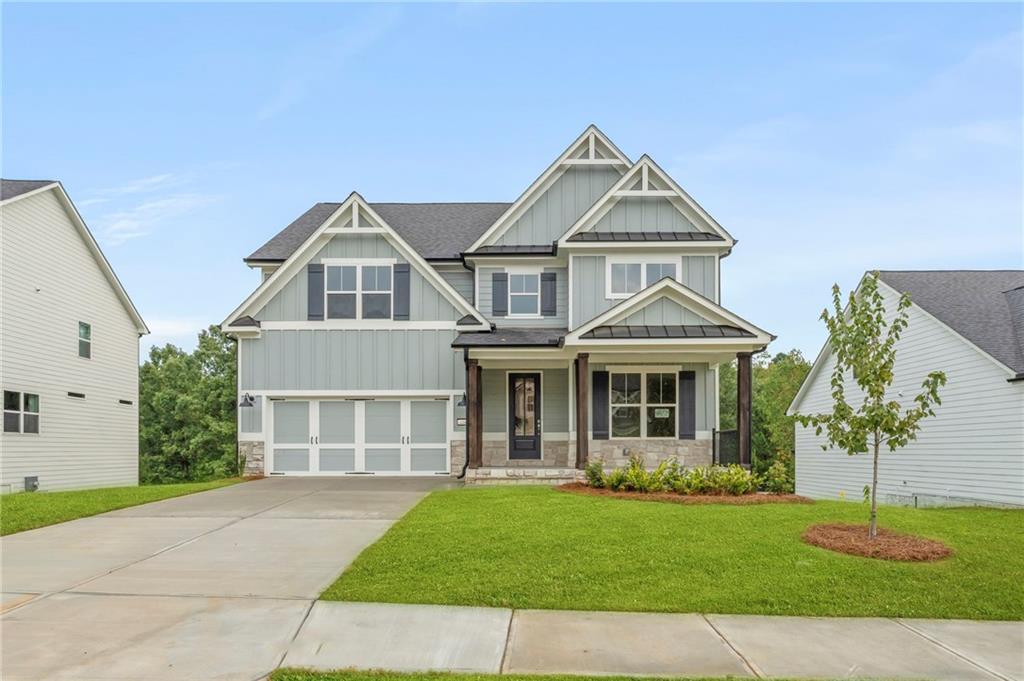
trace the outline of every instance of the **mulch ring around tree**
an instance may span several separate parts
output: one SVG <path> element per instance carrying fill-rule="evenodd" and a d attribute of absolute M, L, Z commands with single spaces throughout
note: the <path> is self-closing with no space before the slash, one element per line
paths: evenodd
<path fill-rule="evenodd" d="M 747 505 L 783 503 L 814 503 L 811 499 L 793 494 L 765 494 L 757 493 L 741 495 L 686 495 L 669 492 L 648 493 L 640 492 L 615 491 L 607 489 L 591 487 L 581 482 L 558 485 L 555 490 L 571 493 L 594 496 L 600 496 L 623 499 L 681 504 L 714 504 Z"/>
<path fill-rule="evenodd" d="M 818 524 L 808 528 L 802 536 L 803 541 L 809 544 L 833 551 L 853 555 L 884 560 L 918 562 L 929 562 L 941 560 L 953 554 L 953 550 L 941 542 L 879 528 L 875 540 L 868 539 L 868 525 L 836 524 Z"/>

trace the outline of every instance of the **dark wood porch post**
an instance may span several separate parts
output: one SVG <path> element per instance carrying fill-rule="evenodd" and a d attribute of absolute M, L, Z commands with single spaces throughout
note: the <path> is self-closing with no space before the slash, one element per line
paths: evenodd
<path fill-rule="evenodd" d="M 737 421 L 739 456 L 740 463 L 746 465 L 751 464 L 751 431 L 752 413 L 751 360 L 752 352 L 737 353 Z"/>
<path fill-rule="evenodd" d="M 466 358 L 467 372 L 467 455 L 470 468 L 480 468 L 482 464 L 482 397 L 480 368 L 477 359 Z"/>
<path fill-rule="evenodd" d="M 576 469 L 582 469 L 586 467 L 589 456 L 589 353 L 579 353 L 575 361 L 576 369 L 576 432 L 577 436 Z"/>

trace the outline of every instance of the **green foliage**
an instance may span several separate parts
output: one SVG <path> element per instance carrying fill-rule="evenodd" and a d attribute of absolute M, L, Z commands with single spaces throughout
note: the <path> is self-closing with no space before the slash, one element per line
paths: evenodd
<path fill-rule="evenodd" d="M 214 325 L 199 333 L 197 348 L 189 354 L 171 344 L 152 348 L 148 359 L 140 368 L 140 480 L 145 483 L 156 483 L 214 479 L 238 474 L 236 435 L 236 376 L 235 343 Z"/>
<path fill-rule="evenodd" d="M 596 458 L 589 461 L 585 468 L 585 478 L 589 486 L 596 488 L 602 488 L 604 484 L 603 462 Z"/>
<path fill-rule="evenodd" d="M 178 484 L 119 487 L 69 491 L 19 493 L 0 495 L 0 534 L 5 535 L 141 504 L 216 488 L 236 483 L 237 478 L 209 482 Z"/>
<path fill-rule="evenodd" d="M 689 469 L 682 469 L 675 458 L 664 460 L 653 470 L 647 470 L 643 457 L 632 456 L 626 466 L 606 472 L 601 467 L 588 465 L 586 473 L 588 484 L 593 487 L 621 491 L 652 493 L 669 491 L 682 494 L 739 495 L 752 493 L 757 490 L 759 478 L 738 465 L 697 467 Z"/>
<path fill-rule="evenodd" d="M 795 482 L 794 478 L 793 461 L 794 457 L 789 452 L 779 452 L 778 456 L 761 477 L 762 490 L 776 494 L 789 494 L 794 492 Z"/>
<path fill-rule="evenodd" d="M 763 352 L 753 359 L 752 370 L 752 420 L 751 429 L 752 465 L 755 473 L 763 477 L 780 456 L 789 456 L 790 463 L 787 469 L 792 474 L 792 455 L 794 451 L 794 431 L 795 417 L 785 414 L 812 365 L 795 349 L 772 357 Z M 736 429 L 736 367 L 734 362 L 720 365 L 719 373 L 720 401 L 720 423 L 723 430 Z"/>
<path fill-rule="evenodd" d="M 916 438 L 923 419 L 934 415 L 934 407 L 941 403 L 938 391 L 947 381 L 944 371 L 932 371 L 924 379 L 920 393 L 912 401 L 913 406 L 905 409 L 897 399 L 887 399 L 887 393 L 893 381 L 896 356 L 896 344 L 909 323 L 910 297 L 903 293 L 889 322 L 884 297 L 878 286 L 878 273 L 874 272 L 864 277 L 858 290 L 850 293 L 844 309 L 840 288 L 834 284 L 832 291 L 832 313 L 827 308 L 820 314 L 830 333 L 829 344 L 835 363 L 831 378 L 832 412 L 816 414 L 800 414 L 795 417 L 803 426 L 815 428 L 816 434 L 826 436 L 825 448 L 834 447 L 845 450 L 851 455 L 873 451 L 873 469 L 869 537 L 876 535 L 878 456 L 883 443 L 893 452 Z M 862 394 L 858 405 L 851 405 L 846 398 L 846 382 L 851 375 Z"/>

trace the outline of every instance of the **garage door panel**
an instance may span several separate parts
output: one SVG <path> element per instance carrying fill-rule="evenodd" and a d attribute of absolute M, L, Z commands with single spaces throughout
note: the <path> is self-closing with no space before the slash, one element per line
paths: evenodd
<path fill-rule="evenodd" d="M 401 472 L 401 448 L 375 449 L 367 448 L 365 451 L 365 470 L 373 472 Z"/>
<path fill-rule="evenodd" d="M 434 472 L 445 471 L 447 467 L 447 449 L 443 448 L 413 448 L 411 451 L 411 470 L 415 472 Z"/>
<path fill-rule="evenodd" d="M 447 424 L 447 402 L 435 401 L 411 401 L 410 406 L 410 428 L 411 442 L 415 444 L 431 444 L 444 443 L 446 438 Z"/>
<path fill-rule="evenodd" d="M 364 431 L 364 439 L 367 444 L 398 444 L 401 439 L 401 401 L 375 401 L 365 402 Z"/>
<path fill-rule="evenodd" d="M 309 411 L 311 403 L 303 401 L 277 402 L 274 407 L 273 431 L 275 444 L 305 444 L 309 442 L 310 434 Z"/>
<path fill-rule="evenodd" d="M 355 463 L 355 448 L 321 448 L 319 455 L 319 470 L 322 472 L 351 472 L 356 470 Z"/>
<path fill-rule="evenodd" d="M 309 449 L 274 449 L 274 468 L 275 472 L 308 472 L 310 469 L 310 453 Z"/>
<path fill-rule="evenodd" d="M 319 405 L 319 439 L 322 444 L 355 444 L 355 403 L 350 401 L 322 401 Z"/>

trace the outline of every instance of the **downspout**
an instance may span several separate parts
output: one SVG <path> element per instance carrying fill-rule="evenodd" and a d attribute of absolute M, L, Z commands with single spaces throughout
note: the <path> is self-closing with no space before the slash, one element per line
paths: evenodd
<path fill-rule="evenodd" d="M 469 429 L 470 421 L 468 418 L 469 406 L 467 393 L 466 407 L 467 411 L 466 428 L 465 434 L 466 448 L 464 464 L 460 473 L 455 479 L 463 480 L 467 472 L 469 460 Z M 463 348 L 465 372 L 465 389 L 468 394 L 469 378 L 469 367 L 468 363 L 469 355 L 469 347 Z"/>

